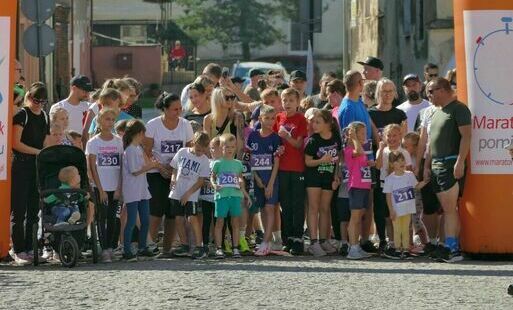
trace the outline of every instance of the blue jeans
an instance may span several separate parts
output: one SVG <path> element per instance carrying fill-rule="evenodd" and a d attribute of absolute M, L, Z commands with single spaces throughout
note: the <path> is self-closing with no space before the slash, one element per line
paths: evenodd
<path fill-rule="evenodd" d="M 52 214 L 56 219 L 55 224 L 63 222 L 67 222 L 70 216 L 73 212 L 79 211 L 78 207 L 76 206 L 67 206 L 62 204 L 58 204 L 60 205 L 53 206 L 51 210 Z"/>
<path fill-rule="evenodd" d="M 140 200 L 142 201 L 137 201 L 126 204 L 127 212 L 127 221 L 124 232 L 124 250 L 125 254 L 131 254 L 131 245 L 132 233 L 136 223 L 137 215 L 138 213 L 140 219 L 141 225 L 139 231 L 139 249 L 142 250 L 146 248 L 146 244 L 148 231 L 149 227 L 149 200 Z"/>

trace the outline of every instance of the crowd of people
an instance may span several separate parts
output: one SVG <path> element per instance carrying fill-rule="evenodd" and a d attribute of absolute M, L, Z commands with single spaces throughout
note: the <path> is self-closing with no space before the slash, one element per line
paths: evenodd
<path fill-rule="evenodd" d="M 38 197 L 35 158 L 44 147 L 65 144 L 83 149 L 87 158 L 89 180 L 92 188 L 87 219 L 80 219 L 75 209 L 52 208 L 56 225 L 72 225 L 78 221 L 96 221 L 100 239 L 102 262 L 110 262 L 119 255 L 128 262 L 143 257 L 237 258 L 243 255 L 340 255 L 349 259 L 363 259 L 374 256 L 392 259 L 409 259 L 423 255 L 445 262 L 462 260 L 459 248 L 458 199 L 463 189 L 466 159 L 470 143 L 470 111 L 456 98 L 451 81 L 438 76 L 438 68 L 433 63 L 425 66 L 423 82 L 417 74 L 407 74 L 401 82 L 406 101 L 398 103 L 398 86 L 383 75 L 383 63 L 379 58 L 369 57 L 360 63 L 362 71 L 349 70 L 340 80 L 333 72 L 325 72 L 320 80 L 320 94 L 306 96 L 306 73 L 293 71 L 286 82 L 282 72 L 253 70 L 247 89 L 243 90 L 239 82 L 223 75 L 220 65 L 209 63 L 194 82 L 184 88 L 181 95 L 163 92 L 154 104 L 161 114 L 144 124 L 136 102 L 143 87 L 133 78 L 117 78 L 106 81 L 101 88 L 94 91 L 89 78 L 79 75 L 70 80 L 70 95 L 64 100 L 53 104 L 48 115 L 43 108 L 47 102 L 48 89 L 41 83 L 32 83 L 24 96 L 24 106 L 14 115 L 12 183 L 12 258 L 19 264 L 30 263 L 34 255 L 42 255 L 41 259 L 58 259 L 57 253 L 47 245 L 41 253 L 32 253 L 32 225 L 38 221 Z M 58 174 L 63 187 L 78 186 L 76 169 L 67 166 Z M 44 203 L 56 203 L 50 196 Z"/>

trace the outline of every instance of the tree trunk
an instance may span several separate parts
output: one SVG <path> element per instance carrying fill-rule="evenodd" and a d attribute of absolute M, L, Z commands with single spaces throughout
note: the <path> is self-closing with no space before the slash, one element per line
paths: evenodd
<path fill-rule="evenodd" d="M 250 45 L 250 40 L 248 32 L 248 15 L 251 13 L 247 4 L 245 1 L 238 1 L 240 12 L 239 27 L 240 39 L 241 41 L 242 57 L 245 62 L 251 59 L 251 53 L 249 43 Z"/>

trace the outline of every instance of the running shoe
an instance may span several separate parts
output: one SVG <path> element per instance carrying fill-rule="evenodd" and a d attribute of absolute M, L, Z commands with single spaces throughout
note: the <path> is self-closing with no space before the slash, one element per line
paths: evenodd
<path fill-rule="evenodd" d="M 325 240 L 325 241 L 321 243 L 319 242 L 322 249 L 326 254 L 331 255 L 337 253 L 337 249 L 330 243 L 329 244 L 328 240 Z"/>
<path fill-rule="evenodd" d="M 349 244 L 347 243 L 343 243 L 340 248 L 339 253 L 339 255 L 343 256 L 347 256 L 349 252 Z"/>
<path fill-rule="evenodd" d="M 104 263 L 111 263 L 112 261 L 111 255 L 110 254 L 108 250 L 103 250 L 101 256 L 101 261 Z"/>
<path fill-rule="evenodd" d="M 231 240 L 227 239 L 225 239 L 224 242 L 224 251 L 227 255 L 231 255 L 232 253 L 232 247 Z"/>
<path fill-rule="evenodd" d="M 123 255 L 123 259 L 127 261 L 128 262 L 136 262 L 137 260 L 137 256 L 131 253 L 124 253 Z"/>
<path fill-rule="evenodd" d="M 10 255 L 16 265 L 20 266 L 24 266 L 29 265 L 32 263 L 29 256 L 24 252 L 16 253 L 11 249 L 9 252 Z"/>
<path fill-rule="evenodd" d="M 347 259 L 355 260 L 359 260 L 365 258 L 365 257 L 360 250 L 360 246 L 358 245 L 354 245 L 349 248 L 349 251 L 347 255 Z"/>
<path fill-rule="evenodd" d="M 463 260 L 463 256 L 462 256 L 460 251 L 452 251 L 448 248 L 444 247 L 440 254 L 439 261 L 450 263 L 459 262 Z"/>
<path fill-rule="evenodd" d="M 397 260 L 401 259 L 401 252 L 396 250 L 394 247 L 388 246 L 386 250 L 384 251 L 383 256 L 386 258 L 390 259 Z"/>
<path fill-rule="evenodd" d="M 242 257 L 240 252 L 238 248 L 233 248 L 233 251 L 232 258 L 240 258 Z"/>
<path fill-rule="evenodd" d="M 247 253 L 251 252 L 251 251 L 246 240 L 244 236 L 242 236 L 239 240 L 239 244 L 240 252 L 245 253 Z"/>
<path fill-rule="evenodd" d="M 143 249 L 141 249 L 137 252 L 137 256 L 144 257 L 153 257 L 155 256 L 154 252 L 149 249 L 147 247 Z"/>
<path fill-rule="evenodd" d="M 309 246 L 311 247 L 308 248 L 308 252 L 313 255 L 313 256 L 318 257 L 326 256 L 327 254 L 323 249 L 318 241 L 313 244 Z"/>
<path fill-rule="evenodd" d="M 408 251 L 403 251 L 401 254 L 401 259 L 406 260 L 413 260 L 415 256 L 413 255 Z"/>
<path fill-rule="evenodd" d="M 218 259 L 223 259 L 225 258 L 225 254 L 222 249 L 223 248 L 218 248 L 215 253 L 215 258 Z"/>
<path fill-rule="evenodd" d="M 372 253 L 378 253 L 378 250 L 370 240 L 367 240 L 362 243 L 361 242 L 361 247 L 365 252 Z"/>
<path fill-rule="evenodd" d="M 189 255 L 189 251 L 190 249 L 188 245 L 182 244 L 177 248 L 173 250 L 172 249 L 172 254 L 177 257 L 185 257 Z"/>
<path fill-rule="evenodd" d="M 369 258 L 373 256 L 373 254 L 367 252 L 362 249 L 361 247 L 362 246 L 358 247 L 358 251 L 360 252 L 364 259 L 365 258 Z"/>
<path fill-rule="evenodd" d="M 294 238 L 293 241 L 292 246 L 289 252 L 291 252 L 289 253 L 296 256 L 298 255 L 302 255 L 304 252 L 304 245 L 301 239 L 297 238 Z"/>
<path fill-rule="evenodd" d="M 255 256 L 266 256 L 270 254 L 270 249 L 268 244 L 264 242 L 260 244 L 257 251 L 255 252 Z"/>
<path fill-rule="evenodd" d="M 76 223 L 80 218 L 81 217 L 80 212 L 76 211 L 72 213 L 68 219 L 68 223 L 72 225 Z"/>
<path fill-rule="evenodd" d="M 207 257 L 207 252 L 205 248 L 206 247 L 200 246 L 196 246 L 193 252 L 192 253 L 192 258 L 195 259 L 202 259 L 206 257 Z"/>

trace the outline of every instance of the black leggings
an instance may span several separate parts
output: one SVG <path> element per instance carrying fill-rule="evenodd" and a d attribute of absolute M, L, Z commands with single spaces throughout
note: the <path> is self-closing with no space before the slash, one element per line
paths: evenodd
<path fill-rule="evenodd" d="M 214 203 L 212 202 L 204 201 L 200 201 L 202 209 L 203 219 L 202 227 L 203 245 L 206 246 L 210 243 L 210 228 L 214 220 L 213 216 L 214 214 Z"/>
<path fill-rule="evenodd" d="M 94 188 L 97 199 L 98 204 L 97 205 L 97 222 L 99 233 L 99 240 L 103 250 L 107 249 L 112 247 L 114 243 L 114 239 L 116 230 L 116 215 L 118 207 L 118 201 L 114 199 L 114 191 L 110 191 L 106 192 L 108 197 L 108 204 L 104 205 L 100 200 L 100 194 L 97 188 Z"/>
<path fill-rule="evenodd" d="M 305 183 L 303 173 L 297 172 L 279 171 L 279 195 L 282 212 L 282 233 L 284 237 L 284 241 L 289 238 L 302 238 L 305 218 Z"/>
<path fill-rule="evenodd" d="M 339 216 L 337 206 L 338 193 L 338 189 L 333 192 L 333 194 L 331 202 L 331 221 L 335 240 L 341 240 L 341 236 L 340 229 L 341 219 Z M 330 238 L 330 236 L 327 237 Z"/>
<path fill-rule="evenodd" d="M 386 199 L 386 194 L 383 193 L 383 189 L 380 187 L 374 189 L 374 196 L 373 194 L 374 202 L 374 219 L 376 226 L 376 228 L 380 241 L 386 241 L 386 218 L 390 217 Z"/>
<path fill-rule="evenodd" d="M 36 180 L 36 168 L 35 159 L 14 160 L 12 164 L 11 211 L 12 236 L 13 249 L 15 253 L 26 252 L 32 250 L 32 241 L 33 225 L 38 222 L 39 205 L 38 190 Z"/>

